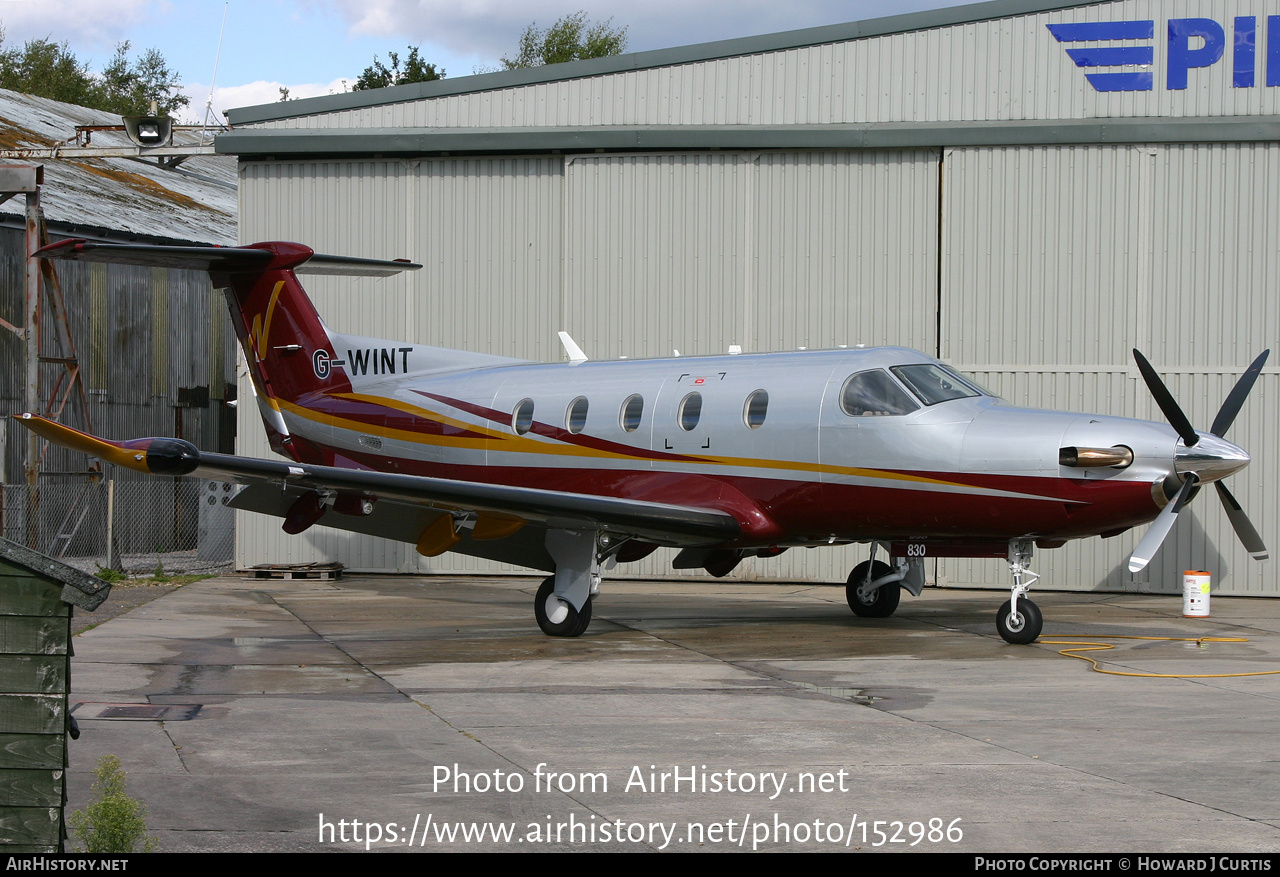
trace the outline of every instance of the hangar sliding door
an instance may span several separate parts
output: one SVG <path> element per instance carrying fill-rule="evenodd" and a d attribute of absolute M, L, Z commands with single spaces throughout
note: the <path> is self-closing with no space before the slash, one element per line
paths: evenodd
<path fill-rule="evenodd" d="M 949 149 L 944 156 L 941 355 L 1017 405 L 1164 420 L 1133 364 L 1132 347 L 1146 353 L 1196 427 L 1206 430 L 1236 379 L 1256 354 L 1275 345 L 1280 305 L 1269 287 L 1280 269 L 1280 249 L 1274 240 L 1280 212 L 1272 194 L 1280 183 L 1280 144 L 1137 145 Z M 1127 570 L 1128 557 L 1145 527 L 1105 540 L 1093 538 L 1037 554 L 1032 567 L 1043 575 L 1037 589 L 1180 591 L 1183 569 L 1213 571 L 1216 590 L 1238 593 L 1278 593 L 1275 578 L 1240 547 L 1213 491 L 1208 489 L 1184 512 L 1149 568 L 1135 578 Z M 1267 544 L 1280 548 L 1280 510 L 1274 485 L 1278 458 L 1277 367 L 1266 368 L 1228 437 L 1253 454 L 1251 467 L 1229 484 Z M 940 574 L 950 585 L 1009 585 L 1005 563 L 945 561 Z"/>
<path fill-rule="evenodd" d="M 319 252 L 385 258 L 409 257 L 423 264 L 420 271 L 383 279 L 307 276 L 304 281 L 326 323 L 341 332 L 536 359 L 558 358 L 562 161 L 558 158 L 505 157 L 411 160 L 256 162 L 241 164 L 242 241 L 279 239 L 303 241 Z M 411 545 L 315 526 L 298 536 L 283 535 L 276 520 L 249 513 L 237 514 L 237 565 L 335 560 L 357 570 L 388 572 L 470 572 L 506 569 L 500 565 L 452 554 L 430 559 L 419 556 Z M 271 457 L 246 376 L 241 378 L 237 444 L 241 453 Z"/>
<path fill-rule="evenodd" d="M 382 281 L 307 279 L 321 312 L 331 324 L 348 332 L 553 361 L 562 359 L 555 330 L 567 329 L 593 358 L 719 353 L 736 343 L 748 351 L 886 344 L 936 350 L 938 171 L 936 151 L 731 152 L 355 161 L 246 162 L 241 166 L 242 240 L 291 239 L 306 241 L 322 252 L 414 258 L 426 266 L 414 275 Z M 274 522 L 243 514 L 238 517 L 238 564 L 334 559 L 360 570 L 462 572 L 511 569 L 454 555 L 424 560 L 411 547 L 316 526 L 300 537 L 283 536 Z M 839 582 L 862 551 L 791 551 L 774 560 L 743 563 L 740 576 Z M 240 452 L 269 454 L 252 404 L 240 406 Z M 671 575 L 666 552 L 623 570 L 636 575 Z"/>
<path fill-rule="evenodd" d="M 890 344 L 936 350 L 937 204 L 937 153 L 918 151 L 733 152 L 579 156 L 566 159 L 566 187 L 563 325 L 592 357 L 724 354 L 734 344 L 749 352 Z M 866 548 L 793 550 L 771 560 L 751 559 L 738 566 L 734 578 L 842 582 Z M 613 575 L 667 576 L 673 552 L 662 550 L 642 562 L 619 568 Z"/>

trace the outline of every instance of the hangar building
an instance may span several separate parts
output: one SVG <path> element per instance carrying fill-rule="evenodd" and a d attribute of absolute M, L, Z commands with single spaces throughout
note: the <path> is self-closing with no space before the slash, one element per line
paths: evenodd
<path fill-rule="evenodd" d="M 917 14 L 235 110 L 217 148 L 240 157 L 240 240 L 296 239 L 326 252 L 421 261 L 425 270 L 395 280 L 309 284 L 327 321 L 344 331 L 544 360 L 563 359 L 555 331 L 566 329 L 593 358 L 694 354 L 889 344 L 915 347 L 946 359 L 1016 404 L 1162 419 L 1134 365 L 1131 347 L 1145 351 L 1196 424 L 1206 425 L 1252 356 L 1278 341 L 1280 300 L 1273 291 L 1280 266 L 1280 0 L 1106 1 L 996 0 Z M 1209 569 L 1224 593 L 1280 594 L 1272 566 L 1250 562 L 1216 501 L 1202 496 L 1137 582 L 1125 566 L 1140 531 L 1037 554 L 1040 588 L 1178 590 L 1183 569 Z M 359 569 L 460 571 L 497 568 L 451 554 L 429 561 L 403 546 L 316 528 L 299 539 L 256 521 L 240 522 L 240 563 L 334 558 Z M 1232 486 L 1272 549 L 1280 547 L 1278 368 L 1268 367 L 1230 435 L 1255 461 Z M 743 577 L 841 582 L 865 549 L 796 550 L 738 567 Z M 949 585 L 1009 583 L 1003 562 L 940 560 L 936 574 Z M 242 452 L 267 453 L 255 412 L 244 405 L 239 433 Z M 670 574 L 666 551 L 628 569 L 640 575 Z"/>

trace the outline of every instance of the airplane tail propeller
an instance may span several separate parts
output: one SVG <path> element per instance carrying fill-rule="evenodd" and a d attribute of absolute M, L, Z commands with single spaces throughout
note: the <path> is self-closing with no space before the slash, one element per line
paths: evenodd
<path fill-rule="evenodd" d="M 1183 482 L 1176 496 L 1166 505 L 1140 541 L 1130 558 L 1130 572 L 1138 572 L 1146 567 L 1172 528 L 1178 514 L 1196 492 L 1202 473 L 1219 478 L 1247 464 L 1249 458 L 1222 438 L 1234 422 L 1269 355 L 1269 349 L 1259 355 L 1239 379 L 1224 401 L 1207 434 L 1197 432 L 1151 364 L 1138 350 L 1132 351 L 1139 370 L 1159 407 L 1188 450 L 1202 445 L 1201 451 L 1194 453 L 1179 453 L 1177 471 L 1182 474 Z M 1266 546 L 1240 505 L 1221 481 L 1215 480 L 1216 491 L 1238 538 L 1254 559 L 1262 560 L 1268 557 Z"/>

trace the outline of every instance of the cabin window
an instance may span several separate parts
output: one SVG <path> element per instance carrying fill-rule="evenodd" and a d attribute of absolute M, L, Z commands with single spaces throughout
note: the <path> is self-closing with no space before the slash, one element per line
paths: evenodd
<path fill-rule="evenodd" d="M 747 398 L 744 408 L 744 422 L 750 428 L 755 429 L 763 425 L 767 414 L 768 402 L 768 393 L 762 388 L 751 393 Z"/>
<path fill-rule="evenodd" d="M 908 365 L 896 366 L 891 369 L 927 406 L 959 398 L 980 396 L 980 392 L 969 385 L 953 372 L 937 364 L 923 363 Z"/>
<path fill-rule="evenodd" d="M 633 394 L 625 400 L 620 412 L 620 425 L 625 432 L 634 432 L 640 427 L 644 404 L 643 397 L 638 394 Z"/>
<path fill-rule="evenodd" d="M 574 399 L 567 408 L 566 415 L 566 427 L 571 434 L 580 434 L 585 427 L 589 404 L 586 398 L 581 396 Z"/>
<path fill-rule="evenodd" d="M 875 369 L 855 374 L 846 381 L 841 396 L 841 407 L 846 414 L 854 417 L 904 415 L 918 409 L 919 405 L 883 370 Z"/>
<path fill-rule="evenodd" d="M 697 426 L 701 416 L 702 398 L 699 393 L 695 392 L 687 395 L 681 402 L 679 408 L 679 419 L 680 427 L 685 431 L 693 431 Z"/>
<path fill-rule="evenodd" d="M 513 412 L 512 419 L 512 427 L 517 434 L 522 435 L 528 433 L 531 428 L 533 422 L 534 408 L 534 404 L 533 400 L 526 398 L 519 402 Z"/>

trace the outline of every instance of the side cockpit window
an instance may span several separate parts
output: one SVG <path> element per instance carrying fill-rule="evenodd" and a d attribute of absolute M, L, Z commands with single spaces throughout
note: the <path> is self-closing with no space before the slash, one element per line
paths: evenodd
<path fill-rule="evenodd" d="M 899 378 L 928 406 L 960 398 L 981 396 L 981 392 L 968 384 L 952 371 L 939 365 L 928 363 L 893 366 L 890 370 Z"/>
<path fill-rule="evenodd" d="M 841 396 L 842 411 L 851 416 L 887 416 L 908 414 L 920 407 L 886 372 L 879 368 L 855 374 L 846 381 Z"/>

